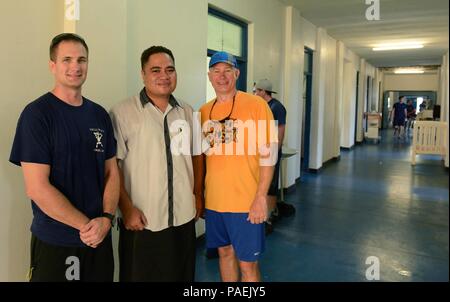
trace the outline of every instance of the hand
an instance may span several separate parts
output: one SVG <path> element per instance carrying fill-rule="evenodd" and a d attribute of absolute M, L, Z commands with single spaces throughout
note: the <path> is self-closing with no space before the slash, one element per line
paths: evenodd
<path fill-rule="evenodd" d="M 103 240 L 109 231 L 111 227 L 111 222 L 109 218 L 103 217 L 98 217 L 91 220 L 85 225 L 80 229 L 80 238 L 82 242 L 91 247 L 96 248 Z"/>
<path fill-rule="evenodd" d="M 196 202 L 195 207 L 196 205 L 196 212 L 195 221 L 196 221 L 200 218 L 204 219 L 204 210 L 205 204 L 203 194 L 196 194 L 195 196 Z"/>
<path fill-rule="evenodd" d="M 147 220 L 143 212 L 139 209 L 133 206 L 128 210 L 123 212 L 122 211 L 123 217 L 122 217 L 124 225 L 127 230 L 136 231 L 141 231 L 144 229 L 147 224 Z"/>
<path fill-rule="evenodd" d="M 249 221 L 253 224 L 258 224 L 262 223 L 267 220 L 268 214 L 267 199 L 267 195 L 256 195 L 254 200 L 250 208 L 249 217 L 248 215 L 247 221 Z"/>

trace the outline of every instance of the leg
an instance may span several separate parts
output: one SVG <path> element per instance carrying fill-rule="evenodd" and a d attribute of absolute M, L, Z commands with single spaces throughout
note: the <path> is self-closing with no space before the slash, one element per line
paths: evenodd
<path fill-rule="evenodd" d="M 268 212 L 270 216 L 270 213 L 274 211 L 276 206 L 277 200 L 277 196 L 269 195 L 267 197 L 268 208 Z"/>
<path fill-rule="evenodd" d="M 253 262 L 239 261 L 240 270 L 241 270 L 242 277 L 241 281 L 244 282 L 260 282 L 260 273 L 258 263 L 257 261 Z"/>
<path fill-rule="evenodd" d="M 78 250 L 81 248 L 57 246 L 48 244 L 40 240 L 34 235 L 32 235 L 31 242 L 31 259 L 29 275 L 29 282 L 56 282 L 81 281 L 80 271 L 84 268 L 80 268 L 80 262 L 67 264 L 66 261 L 70 256 L 75 256 L 79 261 L 80 257 Z"/>
<path fill-rule="evenodd" d="M 398 126 L 395 125 L 394 128 L 394 132 L 393 136 L 395 139 L 398 134 Z"/>
<path fill-rule="evenodd" d="M 113 255 L 112 240 L 111 236 L 107 236 L 100 245 L 96 248 L 84 248 L 82 251 L 83 256 L 80 260 L 81 266 L 81 281 L 88 282 L 113 282 L 114 276 L 114 260 Z"/>
<path fill-rule="evenodd" d="M 119 282 L 132 282 L 132 265 L 133 257 L 132 253 L 133 249 L 134 239 L 135 232 L 128 230 L 126 230 L 121 219 L 118 219 L 118 224 L 120 229 L 119 234 L 119 244 L 118 248 L 119 256 Z"/>
<path fill-rule="evenodd" d="M 399 136 L 400 138 L 404 138 L 404 126 L 399 126 Z"/>
<path fill-rule="evenodd" d="M 235 282 L 239 281 L 238 263 L 232 244 L 227 246 L 221 247 L 218 248 L 219 258 L 219 262 L 221 278 L 223 282 Z"/>

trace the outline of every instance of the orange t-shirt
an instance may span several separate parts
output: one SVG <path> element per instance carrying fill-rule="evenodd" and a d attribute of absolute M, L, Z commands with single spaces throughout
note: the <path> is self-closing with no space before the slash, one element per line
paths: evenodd
<path fill-rule="evenodd" d="M 260 149 L 260 146 L 266 147 L 268 144 L 277 142 L 277 128 L 270 108 L 261 97 L 238 91 L 233 105 L 233 99 L 222 103 L 216 103 L 213 108 L 214 99 L 200 108 L 202 128 L 202 132 L 209 144 L 210 148 L 206 153 L 206 169 L 205 190 L 206 208 L 212 210 L 220 212 L 233 212 L 244 213 L 248 212 L 256 194 L 259 178 L 259 165 L 272 165 L 276 164 L 276 158 L 270 157 L 274 152 L 267 153 L 268 148 Z M 223 123 L 217 122 L 227 117 L 233 121 Z"/>

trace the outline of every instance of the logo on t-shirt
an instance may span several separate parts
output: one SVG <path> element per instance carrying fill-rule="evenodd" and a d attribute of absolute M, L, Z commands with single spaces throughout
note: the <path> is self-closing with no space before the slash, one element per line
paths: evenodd
<path fill-rule="evenodd" d="M 95 152 L 104 152 L 104 147 L 102 141 L 104 130 L 96 128 L 91 128 L 90 130 L 94 136 L 96 140 L 95 146 L 93 150 Z"/>

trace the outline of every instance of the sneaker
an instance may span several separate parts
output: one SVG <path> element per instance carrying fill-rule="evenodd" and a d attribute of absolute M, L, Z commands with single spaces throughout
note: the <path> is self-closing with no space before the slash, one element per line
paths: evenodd
<path fill-rule="evenodd" d="M 277 202 L 277 206 L 279 213 L 280 216 L 284 217 L 288 217 L 294 214 L 295 214 L 295 207 L 291 204 L 283 202 Z"/>

